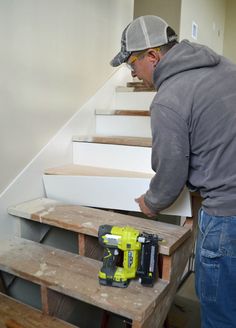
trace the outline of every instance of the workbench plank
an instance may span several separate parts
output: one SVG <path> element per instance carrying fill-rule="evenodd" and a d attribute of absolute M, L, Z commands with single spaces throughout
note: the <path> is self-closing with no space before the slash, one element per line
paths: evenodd
<path fill-rule="evenodd" d="M 52 317 L 42 314 L 42 312 L 38 310 L 34 309 L 27 305 L 21 303 L 21 302 L 14 300 L 6 295 L 0 293 L 0 327 L 4 327 L 26 328 L 64 328 L 75 327 L 75 326 L 62 321 L 54 317 Z"/>
<path fill-rule="evenodd" d="M 0 270 L 4 271 L 46 287 L 50 289 L 80 300 L 106 310 L 136 321 L 142 321 L 149 316 L 154 306 L 161 300 L 163 292 L 169 284 L 159 279 L 152 288 L 145 288 L 136 281 L 132 280 L 128 288 L 113 288 L 100 285 L 98 279 L 98 273 L 101 266 L 101 262 L 81 256 L 23 239 L 16 238 L 12 240 L 5 240 L 0 242 Z"/>
<path fill-rule="evenodd" d="M 157 234 L 165 240 L 159 244 L 159 253 L 166 255 L 171 255 L 191 234 L 191 227 L 181 227 L 179 226 L 156 221 L 118 213 L 75 205 L 62 204 L 46 198 L 41 198 L 13 206 L 7 210 L 10 214 L 57 227 L 91 236 L 97 236 L 99 226 L 105 224 L 121 226 L 125 226 L 129 225 L 137 229 L 141 232 L 145 231 L 149 233 Z"/>

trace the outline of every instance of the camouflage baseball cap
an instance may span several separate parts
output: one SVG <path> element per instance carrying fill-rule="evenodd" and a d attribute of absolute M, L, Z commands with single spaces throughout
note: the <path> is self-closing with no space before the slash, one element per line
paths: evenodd
<path fill-rule="evenodd" d="M 139 51 L 146 49 L 163 45 L 173 41 L 177 40 L 177 36 L 173 29 L 169 28 L 169 25 L 161 18 L 157 16 L 151 15 L 147 15 L 145 16 L 141 16 L 137 18 L 128 25 L 124 30 L 122 34 L 121 43 L 121 49 L 119 53 L 110 62 L 111 66 L 115 67 L 127 61 L 132 52 Z M 172 32 L 167 34 L 168 29 Z"/>

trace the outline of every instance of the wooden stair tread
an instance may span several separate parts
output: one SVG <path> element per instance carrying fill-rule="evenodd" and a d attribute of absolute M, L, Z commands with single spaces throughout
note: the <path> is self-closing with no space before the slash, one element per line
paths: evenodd
<path fill-rule="evenodd" d="M 82 165 L 72 164 L 68 164 L 63 166 L 53 168 L 49 168 L 45 170 L 44 174 L 51 175 L 69 175 L 76 176 L 74 175 L 81 176 L 91 176 L 112 177 L 120 177 L 141 178 L 152 178 L 153 174 L 140 172 L 122 170 L 107 168 Z"/>
<path fill-rule="evenodd" d="M 169 284 L 159 279 L 152 288 L 146 288 L 142 286 L 136 281 L 132 281 L 127 289 L 100 286 L 98 280 L 98 273 L 101 266 L 101 262 L 81 256 L 23 239 L 15 238 L 16 239 L 0 241 L 0 269 L 22 278 L 43 286 L 66 295 L 131 319 L 141 321 L 147 317 L 156 303 L 159 302 L 165 293 L 164 290 Z"/>
<path fill-rule="evenodd" d="M 157 91 L 154 88 L 152 89 L 148 87 L 140 85 L 141 86 L 136 85 L 138 86 L 117 86 L 116 88 L 116 92 L 121 92 L 132 93 L 137 92 L 154 93 Z"/>
<path fill-rule="evenodd" d="M 147 117 L 145 116 L 150 116 L 150 111 L 148 110 L 132 110 L 121 109 L 117 110 L 96 110 L 96 115 L 108 115 L 125 116 L 142 116 Z"/>
<path fill-rule="evenodd" d="M 39 327 L 44 328 L 63 328 L 76 327 L 68 323 L 62 321 L 54 317 L 49 316 L 44 314 L 40 311 L 32 308 L 31 307 L 13 299 L 4 294 L 0 293 L 0 327 L 6 328 L 6 323 L 12 323 L 12 328 L 14 323 L 19 325 L 13 327 L 24 328 L 35 328 Z"/>
<path fill-rule="evenodd" d="M 107 224 L 121 226 L 125 226 L 129 225 L 137 229 L 141 232 L 145 231 L 151 233 L 155 233 L 164 239 L 164 242 L 159 243 L 159 251 L 161 254 L 170 255 L 190 236 L 191 232 L 190 228 L 164 223 L 123 214 L 97 209 L 85 207 L 78 205 L 72 205 L 64 204 L 45 198 L 41 198 L 13 206 L 7 210 L 10 214 L 42 223 L 62 228 L 64 229 L 97 237 L 99 225 Z"/>
<path fill-rule="evenodd" d="M 151 147 L 152 143 L 152 142 L 151 138 L 145 137 L 137 137 L 117 136 L 102 136 L 97 135 L 93 136 L 74 136 L 73 139 L 74 142 L 88 142 L 93 143 L 108 144 L 112 144 L 128 146 L 147 147 Z"/>
<path fill-rule="evenodd" d="M 150 87 L 146 85 L 143 81 L 133 81 L 131 82 L 127 82 L 126 85 L 128 87 L 143 87 L 150 90 L 156 90 L 152 87 Z"/>

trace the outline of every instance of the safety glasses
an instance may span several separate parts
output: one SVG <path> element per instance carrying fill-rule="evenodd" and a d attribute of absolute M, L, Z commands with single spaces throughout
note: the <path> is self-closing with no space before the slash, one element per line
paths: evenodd
<path fill-rule="evenodd" d="M 127 67 L 132 71 L 134 71 L 134 64 L 136 61 L 137 60 L 144 55 L 147 50 L 143 50 L 145 51 L 142 51 L 136 54 L 137 55 L 131 54 L 131 57 L 130 55 L 129 59 L 126 63 Z"/>
<path fill-rule="evenodd" d="M 131 54 L 129 58 L 129 59 L 126 63 L 127 66 L 133 73 L 134 69 L 134 63 L 143 56 L 145 55 L 145 53 L 150 49 L 145 49 L 147 50 L 144 50 L 136 54 L 137 55 Z M 160 48 L 156 47 L 157 48 L 152 48 L 156 51 L 160 51 Z"/>

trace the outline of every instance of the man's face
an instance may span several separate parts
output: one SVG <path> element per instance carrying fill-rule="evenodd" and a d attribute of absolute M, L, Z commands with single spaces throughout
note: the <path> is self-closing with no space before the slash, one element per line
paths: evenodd
<path fill-rule="evenodd" d="M 153 59 L 151 55 L 150 54 L 151 49 L 148 49 L 148 50 L 140 52 L 136 52 L 132 53 L 127 62 L 128 67 L 131 69 L 131 73 L 132 77 L 137 77 L 139 80 L 143 80 L 144 84 L 149 87 L 153 87 L 154 85 L 153 78 L 153 74 L 155 67 Z"/>

